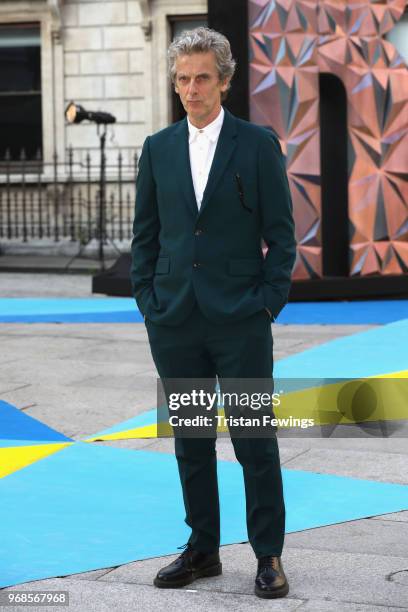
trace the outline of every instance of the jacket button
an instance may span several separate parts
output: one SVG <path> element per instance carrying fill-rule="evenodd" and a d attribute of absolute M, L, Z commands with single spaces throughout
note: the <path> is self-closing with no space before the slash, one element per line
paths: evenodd
<path fill-rule="evenodd" d="M 195 231 L 195 235 L 197 236 L 202 234 L 203 232 L 203 230 L 201 229 L 196 229 Z"/>
<path fill-rule="evenodd" d="M 200 267 L 200 263 L 196 262 L 194 262 L 193 265 L 194 268 L 196 268 Z"/>

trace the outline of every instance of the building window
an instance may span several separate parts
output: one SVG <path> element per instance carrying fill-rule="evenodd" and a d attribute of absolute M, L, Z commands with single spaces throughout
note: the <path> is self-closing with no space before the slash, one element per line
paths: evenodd
<path fill-rule="evenodd" d="M 191 29 L 201 26 L 207 26 L 208 22 L 207 15 L 193 15 L 179 16 L 180 15 L 168 17 L 170 28 L 171 41 L 184 30 Z M 171 98 L 172 108 L 172 120 L 175 122 L 181 119 L 185 116 L 185 111 L 182 105 L 179 96 L 175 93 L 173 85 L 172 88 L 172 94 Z"/>
<path fill-rule="evenodd" d="M 35 160 L 42 159 L 42 114 L 40 25 L 31 23 L 0 24 L 0 162 L 5 159 L 7 152 L 13 162 L 22 160 L 22 153 L 26 160 Z"/>

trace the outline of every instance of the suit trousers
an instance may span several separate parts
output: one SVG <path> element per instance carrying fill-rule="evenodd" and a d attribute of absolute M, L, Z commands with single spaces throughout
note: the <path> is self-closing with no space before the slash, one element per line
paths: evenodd
<path fill-rule="evenodd" d="M 201 312 L 197 303 L 189 316 L 180 326 L 171 326 L 145 321 L 152 356 L 161 379 L 210 379 L 218 376 L 219 382 L 223 379 L 272 379 L 273 361 L 273 344 L 270 318 L 265 309 L 242 320 L 219 324 L 209 321 Z M 246 501 L 246 517 L 248 538 L 257 558 L 268 555 L 280 556 L 283 548 L 285 528 L 285 509 L 279 451 L 276 435 L 265 437 L 235 437 L 231 436 L 236 457 L 243 469 Z M 188 541 L 194 549 L 206 553 L 217 550 L 220 543 L 220 520 L 215 433 L 214 437 L 175 437 L 175 451 L 182 489 L 186 515 L 185 521 L 192 531 Z"/>

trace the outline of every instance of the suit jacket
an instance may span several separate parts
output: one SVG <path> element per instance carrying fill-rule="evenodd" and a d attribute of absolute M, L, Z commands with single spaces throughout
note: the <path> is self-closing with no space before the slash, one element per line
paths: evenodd
<path fill-rule="evenodd" d="M 271 131 L 238 118 L 226 110 L 200 210 L 197 206 L 190 168 L 188 123 L 186 118 L 146 138 L 143 146 L 136 183 L 136 199 L 131 248 L 132 261 L 130 275 L 133 292 L 140 312 L 153 322 L 171 326 L 179 325 L 189 316 L 196 302 L 205 316 L 215 323 L 243 319 L 267 307 L 271 311 L 273 321 L 287 301 L 296 250 L 291 196 L 279 139 Z M 268 246 L 266 258 L 262 252 L 262 237 Z"/>

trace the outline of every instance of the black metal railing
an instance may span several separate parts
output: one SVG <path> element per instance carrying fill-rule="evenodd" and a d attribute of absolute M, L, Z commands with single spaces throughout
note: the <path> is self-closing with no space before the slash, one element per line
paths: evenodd
<path fill-rule="evenodd" d="M 0 239 L 17 240 L 24 242 L 41 239 L 50 239 L 56 242 L 67 239 L 85 244 L 94 238 L 115 241 L 126 241 L 131 239 L 135 194 L 135 184 L 138 158 L 137 154 L 126 151 L 127 159 L 122 152 L 105 155 L 102 160 L 98 151 L 92 153 L 68 148 L 65 161 L 61 162 L 55 152 L 50 163 L 42 162 L 39 154 L 36 159 L 27 161 L 23 150 L 18 162 L 11 160 L 8 154 L 0 163 Z"/>

